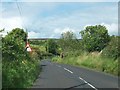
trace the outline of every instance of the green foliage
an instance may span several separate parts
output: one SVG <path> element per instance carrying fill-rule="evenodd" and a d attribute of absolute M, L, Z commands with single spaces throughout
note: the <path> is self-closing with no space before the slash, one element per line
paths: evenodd
<path fill-rule="evenodd" d="M 101 51 L 106 45 L 107 47 L 108 41 L 109 43 L 110 38 L 108 34 L 108 31 L 105 26 L 99 25 L 95 25 L 97 26 L 88 26 L 85 28 L 86 29 L 80 32 L 82 37 L 82 41 L 85 49 L 86 50 L 90 52 L 95 51 Z"/>
<path fill-rule="evenodd" d="M 24 88 L 28 87 L 32 85 L 34 80 L 36 79 L 40 71 L 39 69 L 40 69 L 38 64 L 37 62 L 39 61 L 33 61 L 29 59 L 29 61 L 27 60 L 20 60 L 22 61 L 18 60 L 10 62 L 6 61 L 3 61 L 2 72 L 2 87 L 5 88 Z"/>
<path fill-rule="evenodd" d="M 80 32 L 82 37 L 82 40 L 77 40 L 73 32 L 66 32 L 62 34 L 60 40 L 58 42 L 59 46 L 59 50 L 60 48 L 62 53 L 63 51 L 64 57 L 62 58 L 59 56 L 54 57 L 53 56 L 52 61 L 60 63 L 68 64 L 77 66 L 81 66 L 93 69 L 104 72 L 109 73 L 114 75 L 118 75 L 118 60 L 120 57 L 119 46 L 118 42 L 120 37 L 111 37 L 108 35 L 108 31 L 105 26 L 98 25 L 94 26 L 87 26 L 84 30 Z"/>
<path fill-rule="evenodd" d="M 48 41 L 46 40 L 29 40 L 30 44 L 42 46 L 45 46 L 45 43 Z"/>
<path fill-rule="evenodd" d="M 24 29 L 15 28 L 17 29 L 14 29 L 3 38 L 2 39 L 2 57 L 3 55 L 2 60 L 3 60 L 2 63 L 2 87 L 5 88 L 25 88 L 30 86 L 30 84 L 31 86 L 34 80 L 35 80 L 39 73 L 39 63 L 37 54 L 33 53 L 35 52 L 30 53 L 26 52 L 25 49 L 25 42 L 24 40 L 26 36 L 26 33 L 22 30 Z"/>
<path fill-rule="evenodd" d="M 61 47 L 63 52 L 68 52 L 72 51 L 72 52 L 76 50 L 80 50 L 82 45 L 81 46 L 80 40 L 78 40 L 73 32 L 68 31 L 63 33 L 62 32 L 61 37 L 58 43 L 60 47 Z"/>
<path fill-rule="evenodd" d="M 119 53 L 120 49 L 119 51 L 120 47 L 119 49 L 120 45 L 119 47 L 120 43 L 119 45 L 120 36 L 113 36 L 111 39 L 111 40 L 107 46 L 103 49 L 102 54 L 104 57 L 114 58 L 116 60 L 119 56 L 120 58 L 120 51 Z"/>
<path fill-rule="evenodd" d="M 48 52 L 53 54 L 57 54 L 57 50 L 58 46 L 56 42 L 52 39 L 49 39 L 46 44 L 46 48 Z"/>
<path fill-rule="evenodd" d="M 61 37 L 62 39 L 67 40 L 76 39 L 76 37 L 74 33 L 70 31 L 68 31 L 63 33 L 62 32 Z"/>
<path fill-rule="evenodd" d="M 92 53 L 84 52 L 82 53 L 78 56 L 70 55 L 63 58 L 57 57 L 59 56 L 53 57 L 52 61 L 59 63 L 61 63 L 77 66 L 84 67 L 92 69 L 99 71 L 105 72 L 108 73 L 115 75 L 118 75 L 118 59 L 114 61 L 112 58 L 105 58 L 99 55 L 101 54 L 97 53 L 94 53 L 94 54 Z"/>
<path fill-rule="evenodd" d="M 4 30 L 5 29 L 1 29 L 0 32 L 3 32 Z"/>
<path fill-rule="evenodd" d="M 15 28 L 17 29 L 13 29 L 9 34 L 8 32 L 8 35 L 3 38 L 2 39 L 2 50 L 3 60 L 9 60 L 7 59 L 11 60 L 15 60 L 19 57 L 21 56 L 19 55 L 23 55 L 21 57 L 23 56 L 26 57 L 27 53 L 25 56 L 26 51 L 25 53 L 25 44 L 24 40 L 26 36 L 26 33 L 22 30 L 24 29 Z"/>

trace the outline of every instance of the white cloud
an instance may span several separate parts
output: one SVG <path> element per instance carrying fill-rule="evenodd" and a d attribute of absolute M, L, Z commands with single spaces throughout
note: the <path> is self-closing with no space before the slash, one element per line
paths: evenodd
<path fill-rule="evenodd" d="M 20 17 L 13 17 L 11 18 L 0 18 L 0 20 L 2 23 L 1 22 L 0 28 L 4 28 L 9 31 L 12 29 L 17 27 L 22 28 L 22 21 Z"/>
<path fill-rule="evenodd" d="M 88 24 L 84 26 L 84 28 L 85 30 L 86 26 L 90 26 L 93 25 L 91 26 L 98 25 L 103 25 L 107 28 L 109 35 L 118 35 L 118 24 L 114 23 L 110 24 L 104 23 L 100 23 L 102 24 Z"/>
<path fill-rule="evenodd" d="M 102 25 L 106 26 L 107 30 L 108 28 L 108 33 L 111 35 L 118 35 L 118 24 L 112 23 L 113 24 L 108 24 L 102 23 Z"/>
<path fill-rule="evenodd" d="M 34 32 L 35 31 L 32 31 L 28 32 L 28 38 L 39 38 L 40 37 L 40 33 Z"/>
<path fill-rule="evenodd" d="M 6 30 L 2 33 L 3 35 L 4 36 L 5 36 L 7 32 L 8 32 L 15 28 L 22 28 L 22 21 L 20 17 L 13 17 L 11 18 L 0 18 L 0 23 L 1 21 L 0 25 L 0 29 L 6 28 L 4 29 Z"/>
<path fill-rule="evenodd" d="M 19 2 L 118 2 L 120 0 L 17 0 Z M 16 0 L 2 0 L 2 2 L 9 2 L 7 1 L 11 2 L 15 2 Z"/>
<path fill-rule="evenodd" d="M 115 5 L 109 5 L 105 6 L 103 3 L 103 7 L 103 8 L 101 8 L 102 6 L 99 6 L 99 4 L 97 8 L 97 4 L 93 3 L 94 4 L 90 6 L 92 7 L 87 7 L 83 9 L 69 10 L 63 13 L 59 14 L 59 10 L 59 9 L 57 10 L 57 7 L 61 6 L 59 4 L 61 3 L 40 3 L 34 2 L 36 3 L 18 3 L 22 12 L 22 16 L 24 16 L 26 20 L 24 20 L 24 25 L 25 23 L 29 32 L 29 37 L 33 38 L 42 37 L 56 37 L 58 38 L 62 32 L 71 31 L 75 33 L 79 37 L 78 33 L 82 30 L 84 26 L 89 24 L 90 23 L 92 25 L 97 24 L 101 24 L 103 21 L 109 32 L 110 34 L 115 35 L 116 35 L 117 31 L 116 27 L 117 15 L 117 4 Z M 1 21 L 2 19 L 2 24 L 0 24 L 0 28 L 1 28 L 5 27 L 6 31 L 9 31 L 13 29 L 13 28 L 20 27 L 21 29 L 22 25 L 22 22 L 19 16 L 20 16 L 16 6 L 14 2 L 14 6 L 13 4 L 10 5 L 15 7 L 14 8 L 10 8 L 8 4 L 9 7 L 5 7 L 7 5 L 4 5 L 5 11 L 4 9 L 2 13 L 4 14 L 4 18 L 0 19 Z M 43 11 L 48 13 L 48 15 L 45 13 L 43 13 Z M 43 16 L 46 15 L 48 16 Z M 112 23 L 114 24 L 109 24 Z M 54 12 L 52 12 L 53 10 Z M 41 32 L 41 36 L 40 34 Z M 103 9 L 104 8 L 104 10 Z"/>
<path fill-rule="evenodd" d="M 68 27 L 67 27 L 62 29 L 60 28 L 56 28 L 54 31 L 54 33 L 58 34 L 62 34 L 63 32 L 72 31 L 74 33 L 77 31 Z"/>
<path fill-rule="evenodd" d="M 56 28 L 53 33 L 54 33 L 54 38 L 55 36 L 60 37 L 62 33 L 69 31 L 73 32 L 76 36 L 77 38 L 81 38 L 80 33 L 79 35 L 80 30 L 79 29 L 75 29 L 70 27 L 67 27 L 63 28 Z"/>

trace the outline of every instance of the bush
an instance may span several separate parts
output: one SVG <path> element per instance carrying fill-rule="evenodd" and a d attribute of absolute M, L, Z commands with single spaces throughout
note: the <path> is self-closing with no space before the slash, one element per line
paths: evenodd
<path fill-rule="evenodd" d="M 2 52 L 3 60 L 11 60 L 9 61 L 15 60 L 20 57 L 22 57 L 20 58 L 28 56 L 25 51 L 25 42 L 24 41 L 26 34 L 23 30 L 24 29 L 20 29 L 16 28 L 17 29 L 12 29 L 14 30 L 9 33 L 8 34 L 8 35 L 3 38 L 2 39 Z"/>
<path fill-rule="evenodd" d="M 3 61 L 2 72 L 2 80 L 3 78 L 2 82 L 3 88 L 25 88 L 30 86 L 30 84 L 31 86 L 33 82 L 37 77 L 38 75 L 40 70 L 39 69 L 39 65 L 38 61 L 26 60 L 17 60 L 15 61 L 10 62 L 6 61 Z"/>
<path fill-rule="evenodd" d="M 118 42 L 120 39 L 120 37 L 118 36 L 113 36 L 111 40 L 108 45 L 108 46 L 105 47 L 102 52 L 102 56 L 112 58 L 116 59 L 115 60 L 119 57 L 120 57 L 119 47 L 120 43 L 119 45 Z"/>
<path fill-rule="evenodd" d="M 57 50 L 58 46 L 56 42 L 54 40 L 50 39 L 49 39 L 46 44 L 46 48 L 48 52 L 56 55 L 57 54 Z"/>
<path fill-rule="evenodd" d="M 35 52 L 29 53 L 25 51 L 25 43 L 24 41 L 26 34 L 22 29 L 16 28 L 17 29 L 13 29 L 13 31 L 12 31 L 6 36 L 2 39 L 2 57 L 3 55 L 2 62 L 2 87 L 5 88 L 25 88 L 30 86 L 36 78 L 38 75 L 40 70 L 39 69 L 39 60 L 37 54 Z"/>

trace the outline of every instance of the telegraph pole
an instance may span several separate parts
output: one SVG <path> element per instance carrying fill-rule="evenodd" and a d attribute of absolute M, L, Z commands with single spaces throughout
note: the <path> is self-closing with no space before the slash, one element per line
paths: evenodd
<path fill-rule="evenodd" d="M 28 32 L 26 28 L 26 45 L 28 42 Z"/>

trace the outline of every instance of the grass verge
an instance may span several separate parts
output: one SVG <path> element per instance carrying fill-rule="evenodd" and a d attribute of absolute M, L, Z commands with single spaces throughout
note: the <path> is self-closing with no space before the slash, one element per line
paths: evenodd
<path fill-rule="evenodd" d="M 111 58 L 105 58 L 104 56 L 104 59 L 101 55 L 92 53 L 84 53 L 78 56 L 69 56 L 69 55 L 63 58 L 63 59 L 58 56 L 52 58 L 52 61 L 59 63 L 70 64 L 70 65 L 86 67 L 92 69 L 99 71 L 101 71 L 107 73 L 112 74 L 117 76 L 118 74 L 118 60 L 119 59 L 115 60 Z"/>
<path fill-rule="evenodd" d="M 29 56 L 31 57 L 27 58 L 29 57 L 23 58 L 21 60 L 21 57 L 16 60 L 12 61 L 12 60 L 7 61 L 9 60 L 3 60 L 2 65 L 2 85 L 3 89 L 8 88 L 27 88 L 31 87 L 31 86 L 34 82 L 38 76 L 40 72 L 40 64 L 39 66 L 40 62 L 38 56 L 36 52 L 28 53 L 30 54 Z"/>

